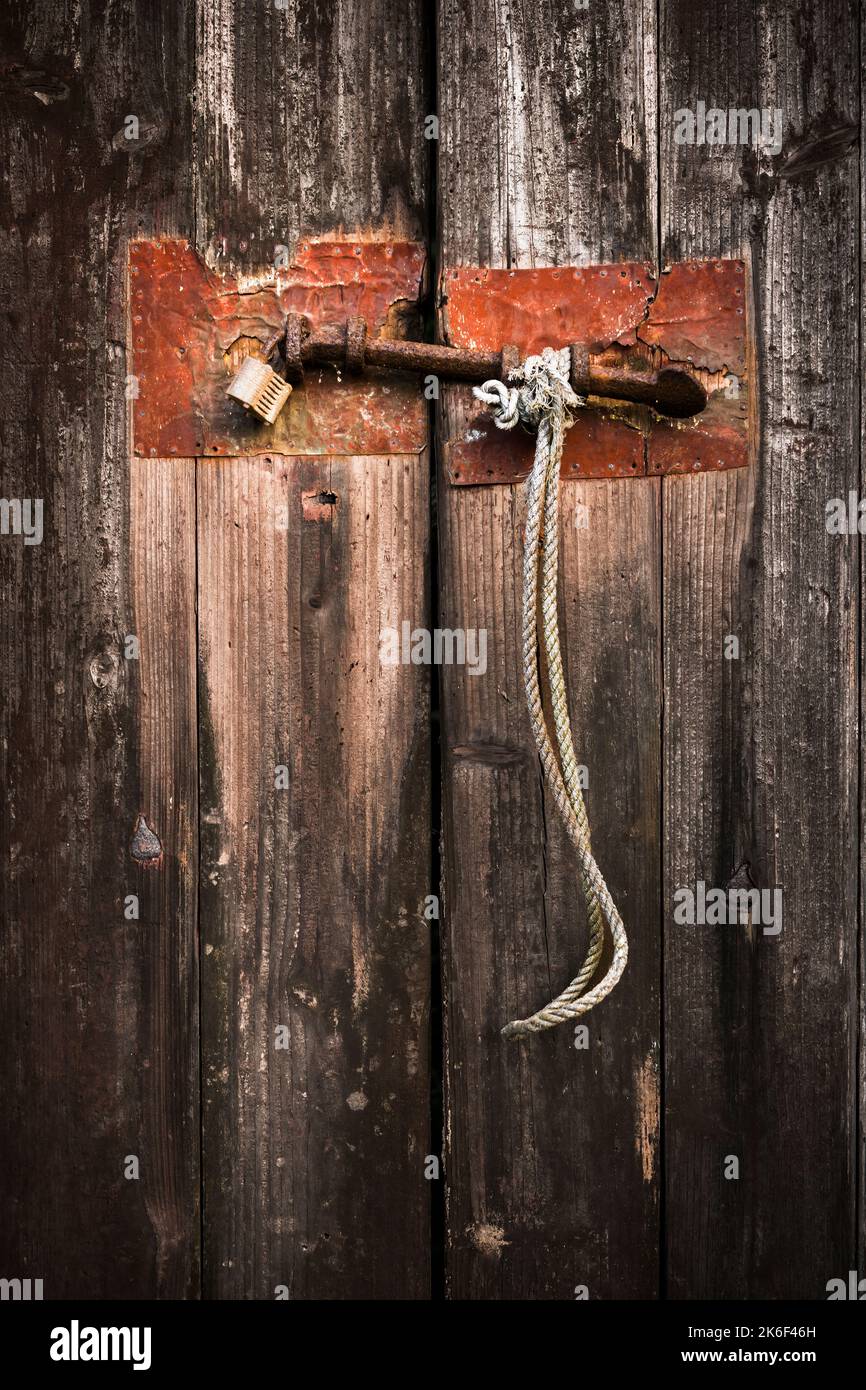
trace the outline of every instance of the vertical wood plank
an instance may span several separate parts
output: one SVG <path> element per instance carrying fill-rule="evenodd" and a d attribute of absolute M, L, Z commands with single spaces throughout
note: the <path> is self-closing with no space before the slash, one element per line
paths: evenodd
<path fill-rule="evenodd" d="M 429 1134 L 428 1022 L 429 930 L 421 915 L 429 883 L 429 680 L 415 667 L 379 668 L 378 633 L 386 609 L 396 621 L 425 622 L 429 462 L 421 458 L 228 463 L 199 467 L 199 505 L 203 774 L 202 841 L 203 973 L 205 1116 L 205 1292 L 211 1296 L 273 1298 L 278 1288 L 294 1298 L 425 1297 L 429 1287 L 429 1184 L 423 1177 Z M 251 0 L 199 0 L 196 114 L 198 245 L 212 263 L 258 274 L 280 244 L 293 250 L 299 237 L 330 232 L 423 239 L 427 158 L 422 5 L 346 0 L 328 7 L 294 0 L 283 10 Z M 274 790 L 274 765 L 289 767 L 289 790 Z M 288 1046 L 277 1051 L 274 1030 L 283 1025 Z M 314 501 L 323 491 L 339 498 L 334 505 Z"/>
<path fill-rule="evenodd" d="M 422 458 L 206 460 L 199 469 L 203 788 L 202 893 L 204 1008 L 206 1291 L 210 1296 L 320 1298 L 420 1298 L 428 1292 L 429 1213 L 424 1161 L 428 1145 L 428 1040 L 429 932 L 422 913 L 429 884 L 429 683 L 423 668 L 381 665 L 378 632 L 424 612 L 428 534 L 426 460 Z"/>
<path fill-rule="evenodd" d="M 0 535 L 0 785 L 0 894 L 0 1087 L 2 1091 L 0 1265 L 6 1278 L 42 1278 L 45 1298 L 183 1297 L 198 1289 L 196 981 L 195 965 L 196 787 L 191 476 L 153 459 L 131 479 L 127 445 L 125 247 L 128 233 L 151 228 L 183 232 L 190 226 L 185 179 L 175 179 L 188 160 L 189 13 L 184 3 L 104 5 L 35 2 L 4 7 L 2 34 L 0 280 L 6 335 L 0 390 L 0 496 L 42 500 L 45 537 L 32 547 L 13 535 Z M 146 812 L 164 847 L 160 865 L 144 869 L 131 858 L 130 842 L 140 812 Z M 126 636 L 139 638 L 139 658 L 125 659 Z M 139 1162 L 138 1180 L 123 1176 L 129 1154 Z M 132 895 L 140 900 L 137 920 L 124 914 Z"/>
<path fill-rule="evenodd" d="M 157 1243 L 156 1260 L 160 1292 L 175 1299 L 199 1293 L 200 1236 L 199 1005 L 197 921 L 198 901 L 198 799 L 195 460 L 136 458 L 130 465 L 130 540 L 133 629 L 139 643 L 137 740 L 140 772 L 138 810 L 163 847 L 160 864 L 139 863 L 132 891 L 139 897 L 139 941 L 143 986 L 137 1006 L 137 1055 L 143 1076 L 144 1201 Z"/>
<path fill-rule="evenodd" d="M 663 0 L 660 49 L 665 55 L 661 87 L 663 247 L 666 258 L 751 255 L 755 299 L 761 426 L 760 460 L 755 474 L 669 480 L 664 484 L 665 692 L 665 948 L 667 1223 L 669 1293 L 686 1298 L 824 1298 L 827 1280 L 853 1268 L 857 890 L 857 540 L 826 533 L 825 503 L 858 487 L 857 324 L 857 162 L 849 153 L 857 135 L 858 88 L 857 6 L 846 2 L 763 6 L 729 2 L 708 19 L 689 4 Z M 734 885 L 783 890 L 783 933 L 765 937 L 760 926 L 686 926 L 673 923 L 674 892 L 698 882 L 723 887 Z M 675 144 L 676 113 L 701 101 L 709 108 L 780 108 L 784 140 L 775 152 L 740 144 Z M 739 660 L 724 660 L 723 643 L 727 634 L 740 638 Z M 724 1177 L 728 1154 L 739 1159 L 739 1179 Z"/>
<path fill-rule="evenodd" d="M 862 579 L 863 540 L 859 544 L 858 560 L 860 581 L 859 628 L 859 664 L 858 673 L 860 700 L 859 751 L 860 793 L 858 833 L 860 844 L 860 891 L 858 904 L 860 972 L 859 976 L 858 1039 L 859 1093 L 856 1180 L 857 1215 L 857 1270 L 866 1269 L 866 948 L 866 850 L 862 838 L 862 827 L 866 821 L 866 756 L 862 734 L 866 709 L 866 683 L 863 672 L 864 661 L 862 636 L 866 619 L 866 596 Z M 866 372 L 866 163 L 860 154 L 860 318 L 859 357 L 861 382 Z M 860 498 L 866 497 L 866 427 L 861 394 L 860 413 Z M 864 99 L 864 77 L 861 63 L 860 82 L 860 152 L 866 139 L 866 103 Z M 866 51 L 866 12 L 860 7 L 860 52 Z"/>
<path fill-rule="evenodd" d="M 386 0 L 338 0 L 325 6 L 313 0 L 289 0 L 281 7 L 258 0 L 197 0 L 197 19 L 194 183 L 199 248 L 212 264 L 255 272 L 272 263 L 275 245 L 294 247 L 300 237 L 344 229 L 350 236 L 372 227 L 380 234 L 425 239 L 428 147 L 423 135 L 426 109 L 424 6 L 421 0 L 411 0 L 396 11 Z"/>
<path fill-rule="evenodd" d="M 581 1285 L 591 1298 L 654 1297 L 658 1290 L 659 768 L 660 597 L 658 483 L 564 484 L 561 599 L 568 685 L 580 759 L 589 766 L 588 800 L 596 853 L 631 933 L 631 954 L 626 975 L 614 995 L 587 1018 L 591 1046 L 576 1051 L 574 1029 L 565 1026 L 520 1045 L 500 1038 L 501 1025 L 540 1006 L 575 974 L 586 939 L 577 871 L 555 808 L 544 793 L 523 697 L 520 643 L 522 504 L 517 488 L 440 489 L 442 626 L 488 631 L 488 668 L 483 678 L 459 668 L 443 669 L 445 908 L 444 963 L 448 1060 L 449 1290 L 454 1298 L 573 1298 Z M 445 1 L 439 5 L 440 217 L 443 263 L 527 266 L 655 257 L 655 8 L 622 4 L 510 5 Z M 578 503 L 589 508 L 589 530 L 576 528 Z"/>

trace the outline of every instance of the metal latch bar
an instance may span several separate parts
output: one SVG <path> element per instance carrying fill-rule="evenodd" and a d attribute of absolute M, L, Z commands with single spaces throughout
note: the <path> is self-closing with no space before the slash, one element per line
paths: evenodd
<path fill-rule="evenodd" d="M 285 344 L 289 381 L 301 381 L 304 364 L 318 363 L 342 364 L 355 375 L 370 367 L 400 372 L 421 373 L 445 380 L 480 382 L 496 377 L 505 381 L 522 356 L 514 344 L 495 352 L 420 342 L 369 339 L 365 319 L 355 316 L 340 324 L 324 325 L 314 332 L 300 315 L 289 314 L 283 335 L 273 335 L 265 349 L 265 359 L 279 344 Z M 675 418 L 689 418 L 701 412 L 707 404 L 707 390 L 682 366 L 664 366 L 658 371 L 592 362 L 586 344 L 571 344 L 571 385 L 580 395 L 619 400 L 648 405 L 658 413 Z"/>

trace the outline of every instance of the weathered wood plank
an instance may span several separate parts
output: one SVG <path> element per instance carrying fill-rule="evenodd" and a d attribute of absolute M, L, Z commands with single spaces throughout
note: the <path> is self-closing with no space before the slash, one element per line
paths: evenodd
<path fill-rule="evenodd" d="M 628 972 L 614 995 L 588 1018 L 590 1049 L 575 1051 L 574 1029 L 566 1027 L 519 1045 L 500 1038 L 502 1024 L 541 1005 L 574 975 L 586 940 L 575 864 L 552 803 L 544 793 L 525 708 L 520 650 L 521 500 L 516 488 L 440 489 L 441 623 L 447 627 L 487 629 L 488 668 L 483 678 L 454 667 L 443 670 L 445 902 L 444 962 L 448 1053 L 449 1289 L 455 1298 L 572 1298 L 580 1285 L 594 1298 L 653 1297 L 658 1289 L 659 763 L 660 601 L 658 483 L 564 484 L 561 600 L 568 683 L 580 758 L 587 764 L 595 850 L 632 934 Z M 511 5 L 506 13 L 482 0 L 469 5 L 445 2 L 439 16 L 441 238 L 444 264 L 527 266 L 655 257 L 654 8 L 621 4 Z M 444 405 L 444 431 L 461 408 L 451 391 Z M 589 526 L 580 530 L 578 503 L 586 507 Z"/>
<path fill-rule="evenodd" d="M 665 943 L 666 1161 L 668 1285 L 673 1297 L 823 1298 L 827 1280 L 853 1267 L 857 883 L 857 543 L 825 530 L 825 503 L 857 486 L 857 164 L 846 152 L 855 136 L 858 106 L 857 7 L 850 3 L 727 6 L 710 21 L 692 5 L 665 0 L 661 7 L 663 248 L 666 258 L 751 254 L 756 302 L 762 430 L 758 473 L 667 481 L 665 486 Z M 764 936 L 760 926 L 686 926 L 673 923 L 674 892 L 699 880 L 722 888 L 732 879 L 783 892 L 782 935 Z M 785 141 L 774 154 L 739 144 L 674 144 L 675 113 L 701 101 L 709 108 L 780 108 Z M 740 640 L 739 660 L 724 659 L 728 634 Z M 739 1180 L 725 1178 L 726 1155 L 739 1159 Z"/>
<path fill-rule="evenodd" d="M 202 878 L 205 1142 L 206 1293 L 222 1297 L 273 1297 L 279 1285 L 293 1298 L 424 1297 L 428 1286 L 428 1048 L 425 1022 L 430 956 L 423 907 L 429 884 L 429 683 L 423 668 L 379 664 L 379 630 L 424 613 L 428 527 L 425 458 L 202 461 L 199 471 L 199 511 L 202 731 Z"/>
<path fill-rule="evenodd" d="M 424 240 L 428 149 L 423 133 L 426 108 L 424 9 L 423 0 L 411 0 L 397 12 L 386 0 L 340 0 L 325 6 L 313 0 L 290 0 L 282 7 L 254 0 L 197 0 L 195 189 L 199 248 L 211 263 L 256 271 L 272 262 L 275 246 L 293 247 L 301 237 L 343 229 L 350 235 L 374 226 L 379 233 Z"/>
<path fill-rule="evenodd" d="M 859 1133 L 857 1137 L 857 1270 L 866 1270 L 866 1121 L 866 1029 L 862 1021 L 866 1015 L 866 905 L 863 898 L 866 891 L 866 847 L 863 843 L 862 827 L 866 822 L 866 751 L 863 746 L 862 730 L 866 727 L 866 681 L 863 670 L 864 654 L 861 640 L 858 676 L 860 695 L 859 755 L 860 771 L 860 795 L 858 833 L 860 844 L 859 948 L 860 970 L 858 1015 L 859 1043 Z M 866 219 L 866 163 L 860 156 L 860 381 L 866 372 Z M 860 415 L 860 498 L 866 496 L 866 423 L 861 398 Z M 866 143 L 866 103 L 863 96 L 864 77 L 861 65 L 860 84 L 860 151 Z M 861 568 L 860 585 L 860 634 L 866 621 L 866 601 Z M 866 49 L 866 10 L 860 8 L 860 41 L 861 55 Z"/>
<path fill-rule="evenodd" d="M 196 794 L 191 473 L 177 475 L 154 459 L 131 479 L 127 453 L 125 240 L 133 228 L 188 229 L 186 180 L 174 181 L 188 157 L 188 10 L 183 3 L 115 7 L 51 2 L 6 6 L 2 28 L 0 275 L 7 326 L 0 389 L 2 497 L 42 499 L 45 537 L 38 546 L 0 535 L 2 702 L 0 733 L 3 949 L 0 958 L 0 1084 L 2 1090 L 0 1263 L 4 1276 L 43 1278 L 45 1298 L 188 1297 L 198 1289 L 196 979 L 195 961 Z M 130 837 L 142 811 L 159 834 L 164 852 L 161 866 L 143 869 L 130 856 Z M 133 633 L 141 644 L 138 658 L 126 659 L 125 638 Z M 139 1159 L 138 1180 L 123 1176 L 128 1154 Z M 125 916 L 126 900 L 139 897 L 139 919 Z"/>
<path fill-rule="evenodd" d="M 133 629 L 139 641 L 137 742 L 139 769 L 139 811 L 162 844 L 163 858 L 160 865 L 140 864 L 133 887 L 140 900 L 139 947 L 143 980 L 138 1009 L 136 1056 L 143 1071 L 144 1201 L 157 1243 L 156 1258 L 160 1294 L 178 1299 L 199 1293 L 199 994 L 197 928 L 198 894 L 198 796 L 195 460 L 135 459 L 130 466 L 130 541 Z"/>
<path fill-rule="evenodd" d="M 429 684 L 416 667 L 379 668 L 378 625 L 387 611 L 396 620 L 425 621 L 429 467 L 424 458 L 271 463 L 261 459 L 199 468 L 199 511 L 203 773 L 202 844 L 203 974 L 205 1294 L 213 1297 L 274 1297 L 278 1285 L 295 1298 L 424 1297 L 429 1284 L 429 1186 L 423 1174 L 429 1129 L 428 1049 L 429 931 L 419 914 L 429 891 Z M 292 252 L 301 237 L 342 229 L 350 234 L 423 238 L 427 151 L 423 130 L 425 92 L 421 0 L 395 10 L 383 0 L 262 5 L 256 0 L 199 0 L 195 138 L 198 249 L 213 263 L 258 275 L 282 245 Z M 274 791 L 274 765 L 289 767 L 289 790 Z M 289 1050 L 276 1050 L 274 1029 L 286 1025 Z M 338 495 L 336 504 L 314 501 L 321 491 Z"/>

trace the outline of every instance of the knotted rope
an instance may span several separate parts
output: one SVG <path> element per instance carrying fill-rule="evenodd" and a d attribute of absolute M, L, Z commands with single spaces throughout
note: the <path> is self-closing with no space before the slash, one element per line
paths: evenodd
<path fill-rule="evenodd" d="M 581 789 L 571 729 L 560 646 L 557 607 L 560 467 L 565 431 L 573 421 L 572 412 L 584 403 L 569 384 L 569 351 L 546 348 L 540 356 L 531 356 L 511 374 L 512 386 L 493 380 L 473 389 L 477 398 L 494 407 L 494 421 L 502 429 L 512 429 L 519 420 L 538 429 L 533 468 L 527 482 L 527 515 L 525 533 L 522 625 L 524 682 L 532 729 L 544 774 L 578 856 L 590 932 L 587 955 L 576 977 L 554 1000 L 528 1018 L 509 1023 L 502 1029 L 503 1037 L 521 1038 L 580 1017 L 609 995 L 622 975 L 627 960 L 628 944 L 624 926 L 591 849 L 590 828 Z M 542 637 L 550 689 L 554 732 L 559 757 L 553 747 L 541 695 L 538 659 L 538 611 L 539 549 L 541 553 L 541 601 Z M 587 988 L 597 969 L 604 947 L 604 922 L 608 922 L 614 950 L 608 971 L 592 989 Z"/>

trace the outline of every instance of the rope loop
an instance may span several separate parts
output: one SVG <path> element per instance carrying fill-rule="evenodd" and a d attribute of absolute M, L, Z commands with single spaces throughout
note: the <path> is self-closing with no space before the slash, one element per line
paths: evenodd
<path fill-rule="evenodd" d="M 569 385 L 569 350 L 546 348 L 540 354 L 530 356 L 510 374 L 511 386 L 492 380 L 473 390 L 477 398 L 494 407 L 494 420 L 499 428 L 512 429 L 518 420 L 538 429 L 534 465 L 526 484 L 527 512 L 525 531 L 523 588 L 523 659 L 524 683 L 531 725 L 544 775 L 577 853 L 589 927 L 587 955 L 576 977 L 554 1000 L 527 1018 L 515 1020 L 502 1029 L 503 1037 L 524 1038 L 582 1016 L 610 994 L 624 971 L 629 948 L 622 920 L 592 852 L 589 823 L 582 792 L 567 703 L 567 693 L 561 654 L 557 602 L 560 470 L 565 431 L 573 424 L 574 413 L 584 402 Z M 541 637 L 550 689 L 553 738 L 543 704 L 539 674 L 539 606 L 541 615 Z M 604 950 L 606 925 L 610 933 L 613 953 L 606 974 L 590 989 Z"/>
<path fill-rule="evenodd" d="M 495 425 L 500 429 L 511 430 L 518 422 L 518 402 L 519 394 L 516 388 L 510 389 L 500 380 L 488 380 L 480 387 L 473 387 L 473 395 L 484 403 L 496 407 L 492 412 Z"/>

